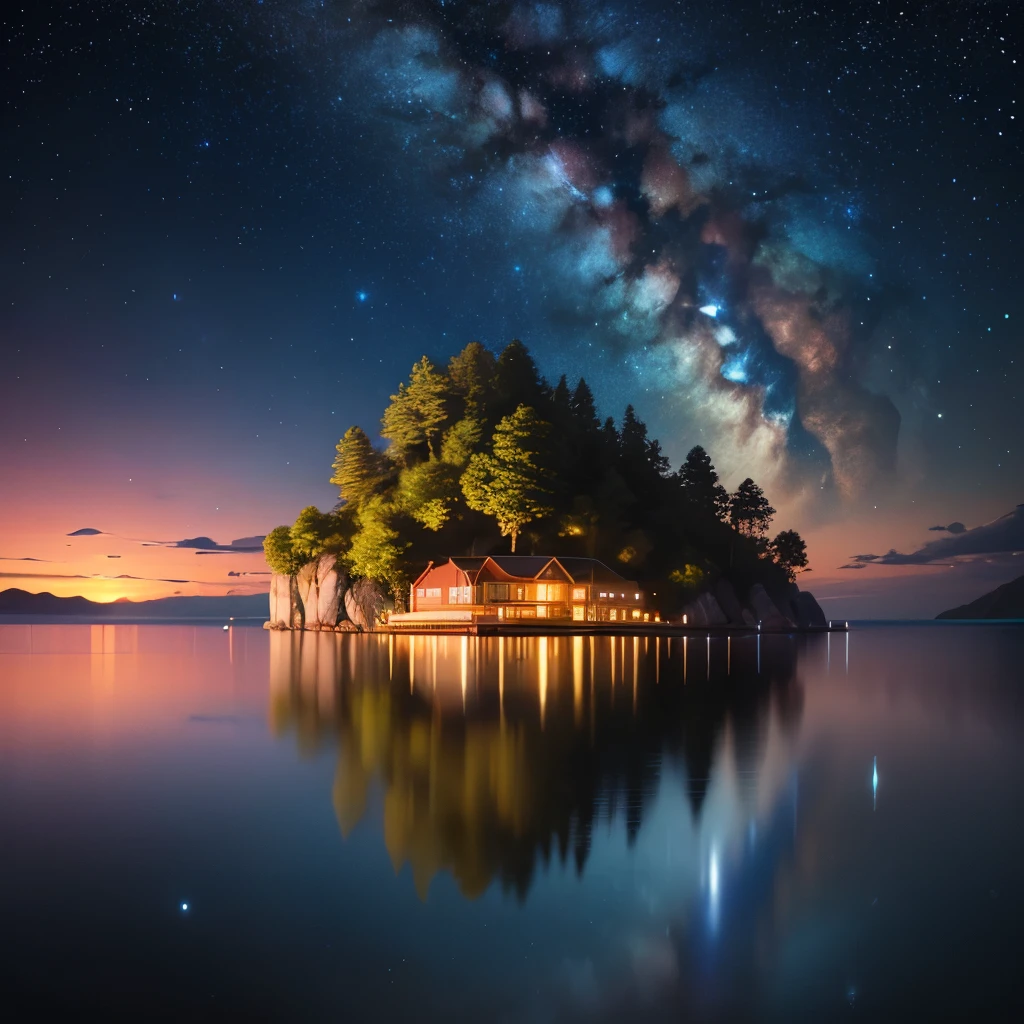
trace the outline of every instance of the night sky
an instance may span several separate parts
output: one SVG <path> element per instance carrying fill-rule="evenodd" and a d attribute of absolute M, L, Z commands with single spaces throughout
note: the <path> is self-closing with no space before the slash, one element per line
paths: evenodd
<path fill-rule="evenodd" d="M 519 336 L 549 378 L 587 376 L 606 415 L 633 402 L 676 465 L 694 443 L 706 446 L 729 486 L 753 475 L 789 525 L 807 537 L 813 572 L 800 580 L 835 617 L 932 615 L 1020 574 L 1022 480 L 1021 245 L 1020 21 L 1011 2 L 710 3 L 249 2 L 34 4 L 4 12 L 0 277 L 0 584 L 104 599 L 267 589 L 260 553 L 182 543 L 203 536 L 225 545 L 290 521 L 304 504 L 333 505 L 329 468 L 338 436 L 354 422 L 376 436 L 383 404 L 422 353 L 440 362 L 474 338 L 496 349 Z M 972 529 L 1011 512 L 1000 528 L 971 536 Z"/>

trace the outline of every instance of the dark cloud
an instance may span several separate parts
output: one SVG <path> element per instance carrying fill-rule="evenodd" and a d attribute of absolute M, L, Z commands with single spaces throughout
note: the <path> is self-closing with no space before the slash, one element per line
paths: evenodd
<path fill-rule="evenodd" d="M 1017 506 L 1013 511 L 989 523 L 972 529 L 952 530 L 953 526 L 963 526 L 957 522 L 946 528 L 952 535 L 928 543 L 915 552 L 902 553 L 892 549 L 883 556 L 855 556 L 853 560 L 875 564 L 898 565 L 919 565 L 959 558 L 976 558 L 1001 555 L 1013 555 L 1024 551 L 1024 504 Z"/>
<path fill-rule="evenodd" d="M 958 521 L 952 523 L 947 526 L 939 525 L 930 527 L 929 532 L 947 532 L 951 534 L 960 534 L 966 531 L 965 525 Z"/>
<path fill-rule="evenodd" d="M 93 528 L 83 528 L 67 534 L 69 537 L 92 536 L 102 535 L 103 531 Z"/>
<path fill-rule="evenodd" d="M 849 570 L 861 570 L 867 567 L 865 563 L 849 563 L 851 564 L 846 564 L 839 567 L 840 569 Z"/>
<path fill-rule="evenodd" d="M 26 556 L 18 557 L 10 557 L 0 556 L 0 561 L 13 561 L 36 562 L 49 562 L 50 560 Z"/>
<path fill-rule="evenodd" d="M 163 546 L 186 549 L 195 549 L 197 554 L 206 554 L 218 552 L 231 552 L 235 553 L 256 552 L 262 552 L 263 536 L 237 539 L 232 541 L 228 544 L 221 544 L 208 537 L 201 536 L 164 544 Z"/>

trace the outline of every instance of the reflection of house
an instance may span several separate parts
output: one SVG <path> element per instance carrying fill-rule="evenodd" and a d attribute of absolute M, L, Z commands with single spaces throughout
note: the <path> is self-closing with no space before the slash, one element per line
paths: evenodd
<path fill-rule="evenodd" d="M 485 617 L 503 621 L 529 619 L 555 619 L 598 622 L 649 621 L 652 615 L 644 610 L 644 596 L 634 581 L 627 580 L 601 562 L 591 558 L 505 555 L 479 557 L 456 557 L 441 565 L 430 564 L 411 586 L 410 613 L 421 619 L 434 612 L 441 620 L 452 613 L 462 613 L 461 617 Z"/>

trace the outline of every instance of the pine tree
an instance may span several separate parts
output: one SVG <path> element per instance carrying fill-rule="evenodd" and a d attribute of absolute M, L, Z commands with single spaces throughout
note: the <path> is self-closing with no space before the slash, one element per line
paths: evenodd
<path fill-rule="evenodd" d="M 448 368 L 448 374 L 453 394 L 463 402 L 461 412 L 468 416 L 482 420 L 487 414 L 487 408 L 493 395 L 493 384 L 497 363 L 493 354 L 478 341 L 472 341 L 461 352 L 451 358 Z"/>
<path fill-rule="evenodd" d="M 388 452 L 396 461 L 406 464 L 417 447 L 425 445 L 429 454 L 435 455 L 442 428 L 448 416 L 446 400 L 451 392 L 448 378 L 437 371 L 426 355 L 413 366 L 408 385 L 401 383 L 397 394 L 393 395 L 382 420 L 382 436 L 392 442 Z"/>
<path fill-rule="evenodd" d="M 720 482 L 718 475 L 707 452 L 700 446 L 695 446 L 689 452 L 677 474 L 677 478 L 682 488 L 684 498 L 699 515 L 724 520 L 729 514 L 729 495 Z"/>
<path fill-rule="evenodd" d="M 571 409 L 578 422 L 587 429 L 596 430 L 601 426 L 597 414 L 593 393 L 582 376 L 578 382 L 571 398 Z"/>
<path fill-rule="evenodd" d="M 546 409 L 548 400 L 547 388 L 531 355 L 524 344 L 517 339 L 509 343 L 499 356 L 494 377 L 494 416 L 498 418 L 513 414 L 520 404 L 538 411 Z"/>
<path fill-rule="evenodd" d="M 729 508 L 730 522 L 741 534 L 763 542 L 776 511 L 768 502 L 762 489 L 751 479 L 746 478 L 731 497 Z"/>
<path fill-rule="evenodd" d="M 336 447 L 336 457 L 333 464 L 333 475 L 330 482 L 339 488 L 340 499 L 355 507 L 362 505 L 380 489 L 385 479 L 385 473 L 380 456 L 363 430 L 357 426 L 349 428 Z"/>
<path fill-rule="evenodd" d="M 493 435 L 491 452 L 474 454 L 461 478 L 462 491 L 468 506 L 496 519 L 502 535 L 511 537 L 511 551 L 515 552 L 517 538 L 523 527 L 536 519 L 550 514 L 553 510 L 548 501 L 551 493 L 549 473 L 544 466 L 542 456 L 549 425 L 538 419 L 533 409 L 520 404 L 515 412 L 500 421 Z"/>

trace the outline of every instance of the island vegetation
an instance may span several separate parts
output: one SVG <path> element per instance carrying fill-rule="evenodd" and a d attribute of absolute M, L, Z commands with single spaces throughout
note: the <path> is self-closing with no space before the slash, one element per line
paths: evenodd
<path fill-rule="evenodd" d="M 267 560 L 273 571 L 290 575 L 323 554 L 335 554 L 350 576 L 379 583 L 402 608 L 412 580 L 431 559 L 505 552 L 593 556 L 646 585 L 664 613 L 671 613 L 722 577 L 744 590 L 757 582 L 777 590 L 807 566 L 806 544 L 793 529 L 770 535 L 775 512 L 761 488 L 749 478 L 728 494 L 704 448 L 695 445 L 676 470 L 630 404 L 619 421 L 600 417 L 586 379 L 570 382 L 563 376 L 553 387 L 542 377 L 526 346 L 516 339 L 497 356 L 477 341 L 469 344 L 442 369 L 423 356 L 392 397 L 381 422 L 382 451 L 359 426 L 351 426 L 337 444 L 331 480 L 340 496 L 332 511 L 304 507 L 293 525 L 274 528 L 263 542 Z"/>

